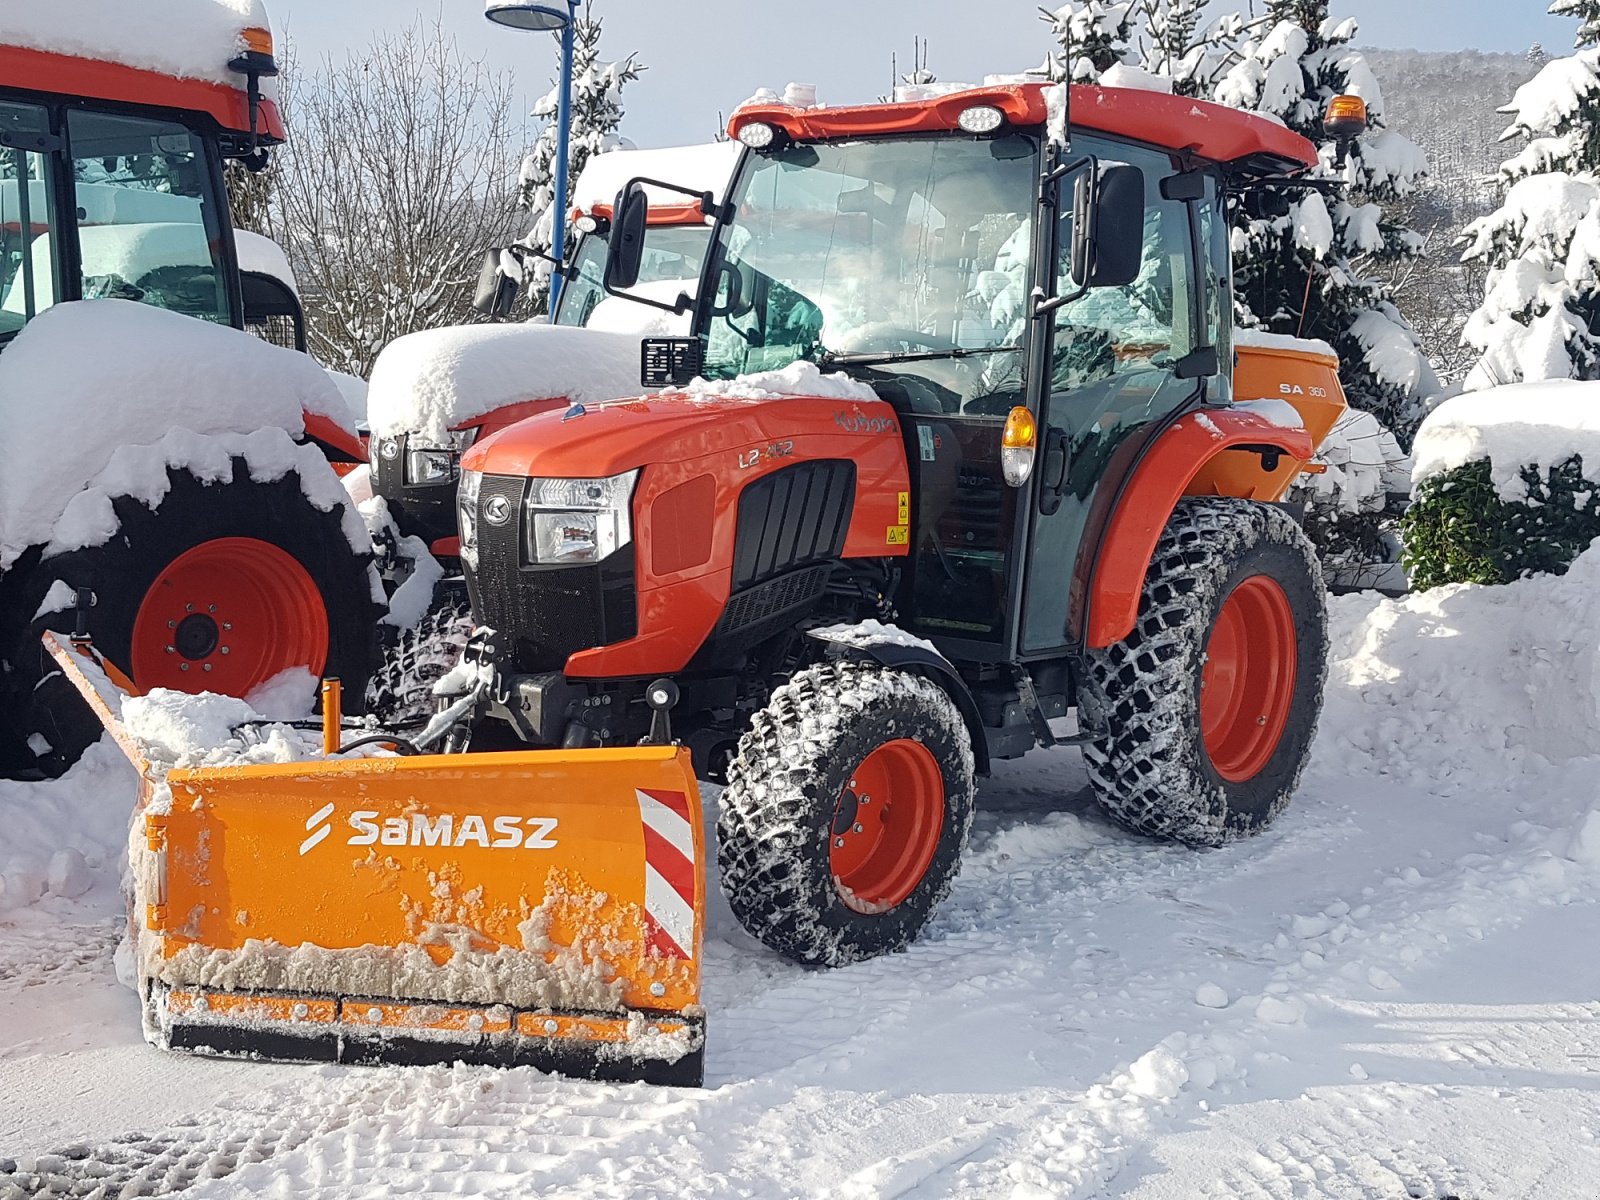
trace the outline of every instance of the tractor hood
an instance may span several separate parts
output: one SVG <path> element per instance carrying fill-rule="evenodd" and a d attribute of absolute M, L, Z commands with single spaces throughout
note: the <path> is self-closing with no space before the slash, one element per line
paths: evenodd
<path fill-rule="evenodd" d="M 796 443 L 899 433 L 899 422 L 891 406 L 873 396 L 847 399 L 827 396 L 726 395 L 690 392 L 607 402 L 536 415 L 481 441 L 463 456 L 462 468 L 502 476 L 545 478 L 600 478 L 655 464 L 686 463 L 727 453 L 730 473 L 754 464 L 770 453 L 775 456 L 804 455 L 805 447 Z"/>

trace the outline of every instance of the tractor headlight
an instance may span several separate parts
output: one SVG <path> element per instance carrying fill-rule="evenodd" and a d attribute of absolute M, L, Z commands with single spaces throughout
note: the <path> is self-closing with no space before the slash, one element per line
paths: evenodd
<path fill-rule="evenodd" d="M 597 479 L 530 479 L 524 503 L 525 512 L 523 540 L 526 562 L 539 565 L 565 565 L 599 562 L 631 543 L 631 500 L 639 472 L 634 470 L 613 477 Z"/>
<path fill-rule="evenodd" d="M 477 509 L 482 478 L 482 472 L 466 470 L 460 472 L 460 481 L 457 495 L 459 546 L 459 552 L 465 566 L 475 571 L 478 563 L 478 516 Z"/>
<path fill-rule="evenodd" d="M 458 476 L 461 453 L 472 444 L 479 432 L 476 428 L 450 432 L 446 438 L 447 445 L 435 445 L 413 442 L 407 446 L 404 481 L 407 486 L 429 486 L 445 484 L 455 480 Z"/>

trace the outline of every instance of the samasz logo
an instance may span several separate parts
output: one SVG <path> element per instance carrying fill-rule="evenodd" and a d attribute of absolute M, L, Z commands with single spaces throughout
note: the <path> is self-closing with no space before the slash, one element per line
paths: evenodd
<path fill-rule="evenodd" d="M 488 849 L 555 849 L 558 819 L 545 817 L 487 816 L 477 814 L 429 816 L 421 813 L 384 818 L 375 810 L 362 810 L 349 814 L 348 826 L 355 831 L 344 843 L 350 846 L 400 846 L 454 848 L 473 846 Z M 328 822 L 336 807 L 329 803 L 305 822 L 309 835 L 300 845 L 302 857 L 328 837 L 332 830 Z"/>

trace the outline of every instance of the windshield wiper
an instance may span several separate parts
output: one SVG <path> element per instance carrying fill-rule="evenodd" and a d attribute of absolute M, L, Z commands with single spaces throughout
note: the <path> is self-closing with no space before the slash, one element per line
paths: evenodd
<path fill-rule="evenodd" d="M 863 365 L 925 361 L 937 359 L 962 359 L 984 355 L 1019 352 L 1024 348 L 1020 346 L 998 346 L 978 348 L 955 348 L 943 350 L 910 351 L 840 354 L 825 351 L 817 361 L 818 367 Z"/>

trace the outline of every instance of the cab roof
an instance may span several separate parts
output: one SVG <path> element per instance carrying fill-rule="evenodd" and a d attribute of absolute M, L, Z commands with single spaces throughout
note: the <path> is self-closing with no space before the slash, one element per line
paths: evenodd
<path fill-rule="evenodd" d="M 1272 119 L 1218 104 L 1150 90 L 1071 85 L 1071 127 L 1130 139 L 1221 164 L 1256 164 L 1291 170 L 1316 166 L 1318 158 L 1315 144 Z M 736 139 L 742 127 L 759 122 L 771 124 L 798 142 L 914 133 L 959 132 L 958 118 L 963 111 L 980 105 L 999 108 L 1011 128 L 1044 126 L 1050 118 L 1050 93 L 1060 85 L 1025 83 L 972 88 L 916 101 L 855 106 L 802 108 L 766 102 L 737 109 L 729 123 L 729 134 Z"/>
<path fill-rule="evenodd" d="M 250 129 L 245 76 L 231 70 L 228 64 L 248 50 L 271 54 L 270 24 L 262 0 L 31 0 L 10 5 L 0 28 L 0 87 L 207 113 L 225 129 L 241 133 Z M 269 79 L 261 81 L 267 100 L 260 121 L 266 140 L 281 140 L 283 133 Z"/>

